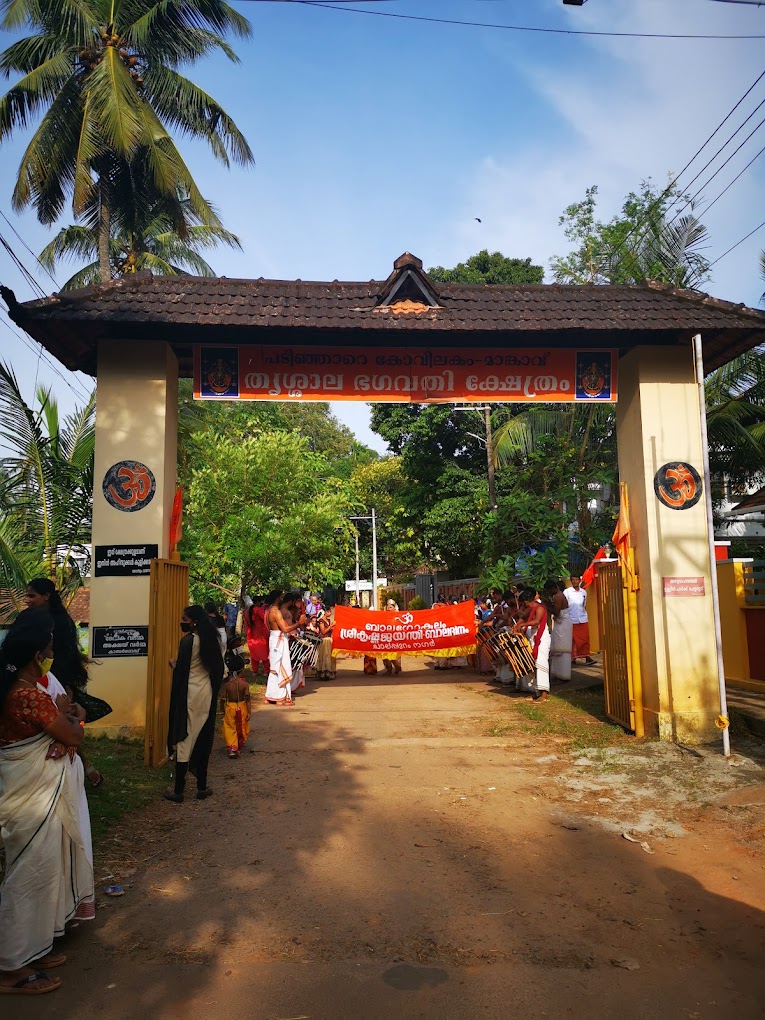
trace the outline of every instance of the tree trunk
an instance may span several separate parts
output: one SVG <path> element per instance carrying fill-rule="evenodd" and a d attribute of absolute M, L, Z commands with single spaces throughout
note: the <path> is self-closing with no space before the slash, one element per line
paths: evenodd
<path fill-rule="evenodd" d="M 101 283 L 108 282 L 111 278 L 110 249 L 110 211 L 109 206 L 108 183 L 106 177 L 102 174 L 99 180 L 99 223 L 98 246 L 98 258 Z"/>

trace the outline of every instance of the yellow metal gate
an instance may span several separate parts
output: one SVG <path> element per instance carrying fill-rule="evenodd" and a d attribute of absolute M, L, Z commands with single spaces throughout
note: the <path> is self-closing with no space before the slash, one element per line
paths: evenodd
<path fill-rule="evenodd" d="M 601 564 L 598 571 L 598 603 L 602 638 L 606 713 L 609 718 L 631 732 L 635 731 L 635 702 L 633 690 L 631 657 L 628 642 L 627 624 L 628 610 L 626 588 L 622 568 L 619 562 Z"/>
<path fill-rule="evenodd" d="M 171 679 L 169 660 L 176 657 L 181 632 L 179 625 L 183 609 L 188 605 L 188 565 L 177 561 L 158 559 L 151 562 L 147 694 L 145 744 L 145 764 L 152 767 L 160 766 L 168 758 L 166 749 Z"/>

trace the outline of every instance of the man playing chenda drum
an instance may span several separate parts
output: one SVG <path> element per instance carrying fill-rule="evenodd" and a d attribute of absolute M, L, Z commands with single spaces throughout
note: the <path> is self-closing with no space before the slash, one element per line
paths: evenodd
<path fill-rule="evenodd" d="M 306 623 L 304 614 L 289 624 L 281 611 L 301 598 L 298 592 L 285 592 L 267 609 L 265 620 L 269 630 L 269 675 L 264 699 L 269 703 L 280 705 L 293 705 L 291 686 L 292 676 L 288 637 Z"/>

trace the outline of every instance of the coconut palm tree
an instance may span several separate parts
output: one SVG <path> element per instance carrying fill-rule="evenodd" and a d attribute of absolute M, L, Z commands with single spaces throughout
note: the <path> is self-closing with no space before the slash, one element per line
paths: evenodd
<path fill-rule="evenodd" d="M 712 474 L 742 482 L 754 481 L 765 473 L 765 350 L 756 348 L 741 355 L 710 374 L 705 381 L 710 468 Z"/>
<path fill-rule="evenodd" d="M 141 152 L 150 168 L 155 191 L 172 197 L 180 186 L 202 222 L 219 226 L 216 215 L 202 197 L 169 132 L 173 130 L 207 141 L 216 157 L 227 166 L 230 158 L 246 165 L 254 160 L 249 145 L 230 117 L 214 99 L 177 70 L 218 49 L 236 63 L 237 57 L 222 36 L 227 31 L 244 38 L 250 34 L 250 22 L 221 0 L 0 0 L 1 27 L 11 31 L 25 26 L 37 32 L 13 44 L 0 55 L 0 74 L 22 73 L 21 79 L 0 99 L 0 142 L 18 129 L 36 125 L 32 138 L 22 158 L 13 194 L 14 209 L 33 205 L 41 222 L 51 224 L 59 217 L 70 194 L 76 218 L 97 204 L 99 232 L 99 258 L 102 280 L 110 274 L 110 218 L 115 161 L 129 161 Z"/>
<path fill-rule="evenodd" d="M 199 222 L 187 198 L 158 196 L 144 218 L 140 214 L 112 220 L 109 243 L 110 277 L 117 277 L 147 269 L 156 275 L 169 276 L 189 272 L 194 275 L 211 277 L 216 274 L 200 253 L 221 243 L 241 249 L 239 238 L 218 225 Z M 43 266 L 52 270 L 58 261 L 91 259 L 62 286 L 63 291 L 103 282 L 98 252 L 99 232 L 97 218 L 91 218 L 90 222 L 65 226 L 40 253 L 39 260 Z"/>
<path fill-rule="evenodd" d="M 95 391 L 85 405 L 62 421 L 57 404 L 50 390 L 40 386 L 36 391 L 34 408 L 25 402 L 13 369 L 0 362 L 0 445 L 5 450 L 0 465 L 0 611 L 19 607 L 21 594 L 30 577 L 43 575 L 51 578 L 65 594 L 73 594 L 83 581 L 75 554 L 89 543 L 92 513 Z"/>

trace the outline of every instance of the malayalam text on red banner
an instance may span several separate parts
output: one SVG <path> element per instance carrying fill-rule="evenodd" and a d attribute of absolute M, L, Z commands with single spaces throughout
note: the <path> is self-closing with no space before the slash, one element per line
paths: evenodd
<path fill-rule="evenodd" d="M 388 653 L 399 654 L 438 654 L 440 650 L 460 649 L 460 654 L 472 654 L 475 650 L 475 621 L 473 600 L 455 605 L 444 605 L 428 610 L 406 611 L 376 611 L 340 606 L 335 608 L 335 625 L 333 633 L 333 650 L 360 653 L 372 656 Z"/>
<path fill-rule="evenodd" d="M 194 346 L 194 392 L 196 399 L 288 400 L 357 400 L 375 402 L 528 402 L 617 401 L 617 351 L 553 349 L 490 349 L 372 348 L 283 346 Z"/>

